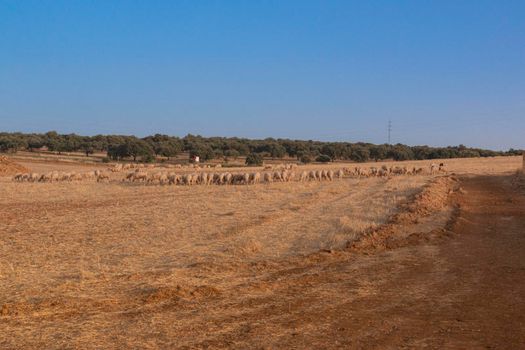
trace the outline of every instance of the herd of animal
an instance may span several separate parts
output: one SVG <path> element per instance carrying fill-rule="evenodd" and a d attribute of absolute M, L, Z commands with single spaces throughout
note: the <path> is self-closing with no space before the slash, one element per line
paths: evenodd
<path fill-rule="evenodd" d="M 195 173 L 180 174 L 173 172 L 162 172 L 148 173 L 138 169 L 135 171 L 127 174 L 124 181 L 145 183 L 150 184 L 187 185 L 241 185 L 262 183 L 300 181 L 320 181 L 324 180 L 331 181 L 337 178 L 341 178 L 345 175 L 343 170 L 334 171 L 332 170 L 315 170 L 307 171 L 297 174 L 292 170 L 284 169 L 283 170 L 259 172 L 227 172 L 209 173 L 205 172 Z"/>
<path fill-rule="evenodd" d="M 132 169 L 151 169 L 157 166 L 154 164 L 134 163 L 118 163 L 108 168 L 109 171 L 114 172 L 119 172 Z M 212 168 L 221 168 L 222 166 L 221 164 L 211 165 L 202 165 L 195 163 L 190 164 L 185 164 L 187 165 L 179 164 L 166 164 L 162 165 L 163 168 L 167 168 L 169 169 L 173 168 L 180 169 L 196 169 L 207 168 L 205 169 Z"/>
<path fill-rule="evenodd" d="M 109 180 L 110 178 L 108 173 L 99 170 L 90 171 L 81 173 L 73 172 L 66 172 L 54 171 L 43 174 L 35 173 L 20 173 L 16 174 L 13 178 L 14 181 L 25 182 L 45 182 L 49 183 L 56 182 L 68 182 L 88 180 L 95 180 L 99 182 L 105 180 Z"/>
<path fill-rule="evenodd" d="M 149 171 L 149 167 L 111 167 L 107 171 L 95 170 L 81 173 L 53 171 L 45 174 L 31 173 L 20 173 L 13 176 L 13 181 L 24 182 L 71 182 L 91 180 L 99 182 L 107 182 L 111 179 L 109 171 L 118 172 L 135 168 L 124 176 L 120 181 L 132 183 L 170 185 L 244 185 L 262 183 L 298 181 L 296 182 L 315 181 L 331 181 L 345 177 L 385 177 L 401 175 L 419 175 L 425 173 L 425 169 L 420 167 L 395 166 L 367 167 L 342 168 L 337 170 L 323 169 L 296 172 L 297 165 L 282 165 L 271 168 L 267 167 L 261 172 L 207 172 L 203 171 L 192 173 L 178 173 L 172 170 Z M 444 163 L 429 165 L 429 174 L 445 171 Z"/>

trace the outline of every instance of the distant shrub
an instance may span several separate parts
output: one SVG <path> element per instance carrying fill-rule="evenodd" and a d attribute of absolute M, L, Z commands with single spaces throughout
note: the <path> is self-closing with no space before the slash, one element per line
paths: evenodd
<path fill-rule="evenodd" d="M 147 154 L 142 157 L 143 162 L 147 163 L 151 163 L 155 162 L 156 159 L 154 155 L 152 154 Z"/>
<path fill-rule="evenodd" d="M 109 163 L 110 162 L 110 158 L 106 157 L 104 157 L 103 159 L 102 157 L 102 162 L 105 163 Z"/>
<path fill-rule="evenodd" d="M 317 163 L 318 162 L 324 162 L 322 163 L 330 162 L 332 160 L 328 155 L 322 154 L 320 155 L 316 158 Z"/>
<path fill-rule="evenodd" d="M 255 153 L 250 153 L 246 158 L 246 165 L 253 166 L 262 166 L 263 164 L 263 157 L 261 154 Z"/>
<path fill-rule="evenodd" d="M 305 164 L 311 163 L 312 161 L 312 159 L 310 155 L 306 154 L 305 154 L 301 156 L 300 156 L 299 160 L 301 160 L 299 161 Z"/>

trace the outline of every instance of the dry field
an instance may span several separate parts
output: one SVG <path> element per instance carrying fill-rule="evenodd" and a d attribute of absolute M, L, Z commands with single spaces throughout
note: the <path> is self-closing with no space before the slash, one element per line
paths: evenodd
<path fill-rule="evenodd" d="M 394 176 L 387 178 L 346 178 L 334 181 L 277 183 L 240 186 L 149 186 L 125 184 L 117 181 L 123 174 L 112 174 L 111 182 L 16 183 L 9 177 L 0 177 L 0 349 L 38 348 L 324 348 L 381 346 L 380 332 L 392 332 L 389 325 L 381 324 L 375 333 L 367 333 L 365 325 L 351 329 L 338 323 L 341 315 L 365 322 L 379 322 L 380 307 L 375 309 L 376 316 L 345 311 L 345 305 L 373 296 L 396 297 L 381 291 L 380 285 L 403 272 L 396 270 L 396 257 L 412 234 L 431 236 L 451 224 L 458 213 L 450 198 L 466 193 L 460 179 L 481 176 L 497 177 L 510 176 L 521 166 L 521 157 L 500 157 L 485 159 L 455 159 L 446 161 L 447 175 Z M 103 165 L 70 164 L 26 159 L 20 163 L 36 172 L 102 170 Z M 352 167 L 356 164 L 307 165 L 303 169 Z M 428 167 L 430 161 L 417 161 L 406 165 Z M 407 252 L 402 266 L 416 264 Z M 425 257 L 437 254 L 433 246 L 425 249 Z M 409 340 L 397 344 L 419 347 Z M 393 233 L 401 240 L 396 243 L 389 240 Z M 371 163 L 358 166 L 380 166 L 384 163 Z"/>

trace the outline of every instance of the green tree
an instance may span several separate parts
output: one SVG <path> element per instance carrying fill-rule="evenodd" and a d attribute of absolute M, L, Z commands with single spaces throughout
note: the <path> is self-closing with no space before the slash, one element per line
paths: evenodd
<path fill-rule="evenodd" d="M 29 151 L 31 151 L 31 152 L 35 149 L 37 149 L 43 147 L 45 144 L 45 142 L 43 138 L 38 135 L 33 135 L 28 138 L 27 143 Z"/>
<path fill-rule="evenodd" d="M 323 154 L 319 155 L 316 159 L 317 162 L 322 162 L 324 163 L 332 161 L 331 157 L 327 155 Z"/>
<path fill-rule="evenodd" d="M 302 163 L 307 164 L 312 162 L 312 158 L 310 154 L 306 153 L 300 153 L 299 155 L 298 153 L 298 158 Z"/>
<path fill-rule="evenodd" d="M 283 158 L 286 154 L 286 149 L 281 145 L 277 143 L 273 143 L 269 145 L 269 153 L 271 157 L 278 158 Z"/>
<path fill-rule="evenodd" d="M 375 145 L 370 147 L 370 157 L 376 161 L 386 159 L 388 151 L 388 147 L 385 145 Z"/>
<path fill-rule="evenodd" d="M 132 137 L 126 139 L 124 143 L 116 145 L 109 146 L 108 151 L 108 157 L 117 160 L 122 159 L 128 157 L 132 157 L 135 162 L 139 156 L 144 159 L 150 159 L 154 153 L 152 148 L 146 141 Z"/>
<path fill-rule="evenodd" d="M 262 155 L 258 153 L 250 153 L 246 158 L 246 162 L 245 160 L 246 165 L 253 166 L 262 166 L 264 160 Z"/>
<path fill-rule="evenodd" d="M 95 147 L 94 149 L 94 144 L 91 142 L 87 142 L 85 141 L 81 143 L 80 148 L 85 154 L 87 158 L 89 155 L 94 153 Z"/>
<path fill-rule="evenodd" d="M 351 159 L 357 162 L 364 162 L 368 161 L 370 157 L 370 153 L 369 149 L 363 146 L 356 146 L 352 148 Z"/>
<path fill-rule="evenodd" d="M 414 154 L 411 148 L 405 145 L 400 144 L 396 144 L 396 145 L 390 148 L 388 154 L 389 157 L 397 161 L 408 160 L 414 159 Z"/>

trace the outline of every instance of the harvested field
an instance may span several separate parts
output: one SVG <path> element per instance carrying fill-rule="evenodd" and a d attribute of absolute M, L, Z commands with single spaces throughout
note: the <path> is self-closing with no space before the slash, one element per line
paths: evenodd
<path fill-rule="evenodd" d="M 494 223 L 513 225 L 514 247 L 488 235 L 475 252 L 481 260 L 490 239 L 497 249 L 511 251 L 516 280 L 524 282 L 517 253 L 523 246 L 523 197 L 514 173 L 521 165 L 521 157 L 501 157 L 489 159 L 446 159 L 447 172 L 434 175 L 352 178 L 333 181 L 276 183 L 238 186 L 131 186 L 121 182 L 122 174 L 111 174 L 111 182 L 18 183 L 5 176 L 0 178 L 0 300 L 1 348 L 306 348 L 381 347 L 387 344 L 402 346 L 498 346 L 506 336 L 495 317 L 492 332 L 476 342 L 449 323 L 452 311 L 441 305 L 434 314 L 432 298 L 442 305 L 460 303 L 473 292 L 474 281 L 492 282 L 476 278 L 478 270 L 463 270 L 450 250 L 458 249 L 458 257 L 471 239 L 457 236 L 471 229 L 464 220 L 482 209 L 477 201 L 491 198 L 505 206 Z M 22 164 L 36 172 L 93 170 L 93 166 L 26 161 Z M 466 328 L 489 330 L 490 324 L 477 324 L 476 314 L 468 314 Z M 471 282 L 445 293 L 448 283 L 458 283 L 463 272 Z M 324 168 L 378 166 L 384 163 L 364 164 L 331 164 Z M 490 261 L 503 270 L 506 263 L 495 252 Z M 457 337 L 444 340 L 438 331 L 451 328 Z M 509 331 L 518 346 L 523 339 L 513 325 Z M 522 288 L 516 290 L 513 302 L 525 301 Z M 418 308 L 419 316 L 409 317 L 405 308 Z M 406 162 L 407 166 L 426 166 L 432 162 Z M 425 324 L 424 313 L 437 322 L 433 325 Z M 312 169 L 323 165 L 308 165 L 299 169 Z M 431 273 L 434 282 L 425 279 L 425 273 Z M 504 299 L 498 299 L 502 308 L 508 307 Z M 496 194 L 482 192 L 485 185 Z"/>
<path fill-rule="evenodd" d="M 8 176 L 16 174 L 16 173 L 27 172 L 29 171 L 29 169 L 5 156 L 0 156 L 0 176 Z"/>

